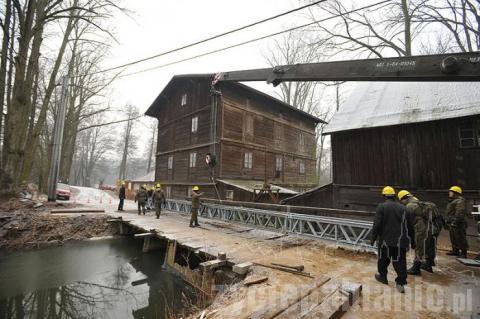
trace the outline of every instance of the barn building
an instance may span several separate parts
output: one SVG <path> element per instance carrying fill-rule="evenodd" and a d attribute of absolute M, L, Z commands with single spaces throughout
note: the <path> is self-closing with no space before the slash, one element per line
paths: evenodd
<path fill-rule="evenodd" d="M 155 180 L 161 183 L 168 197 L 179 198 L 188 197 L 192 185 L 197 185 L 206 193 L 206 197 L 233 200 L 272 202 L 271 194 L 278 199 L 289 197 L 316 185 L 315 130 L 316 126 L 321 120 L 257 90 L 239 83 L 218 83 L 213 91 L 211 86 L 213 75 L 175 75 L 144 114 L 158 119 L 158 139 L 156 161 Z M 216 156 L 216 165 L 212 168 L 205 163 L 206 156 L 210 153 Z M 269 185 L 271 191 L 261 192 L 265 183 Z"/>
<path fill-rule="evenodd" d="M 406 188 L 423 199 L 434 201 L 443 209 L 447 202 L 446 190 L 452 185 L 460 185 L 465 191 L 466 197 L 471 204 L 480 199 L 480 86 L 476 83 L 453 83 L 374 82 L 359 84 L 326 128 L 325 133 L 331 136 L 332 162 L 332 184 L 319 187 L 284 200 L 283 203 L 294 205 L 368 210 L 372 210 L 381 199 L 379 192 L 384 185 L 392 185 L 398 189 Z"/>

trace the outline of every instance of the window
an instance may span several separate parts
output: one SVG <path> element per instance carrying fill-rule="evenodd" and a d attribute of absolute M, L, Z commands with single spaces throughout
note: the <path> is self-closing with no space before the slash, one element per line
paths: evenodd
<path fill-rule="evenodd" d="M 186 93 L 182 95 L 181 100 L 181 106 L 182 106 L 186 105 L 187 101 L 187 95 Z"/>
<path fill-rule="evenodd" d="M 282 156 L 276 156 L 276 166 L 275 164 L 276 170 L 277 172 L 281 172 L 283 169 L 283 160 Z"/>
<path fill-rule="evenodd" d="M 234 195 L 234 191 L 232 190 L 226 190 L 225 193 L 225 199 L 228 200 L 233 201 Z"/>
<path fill-rule="evenodd" d="M 299 144 L 300 146 L 304 146 L 305 145 L 305 141 L 303 133 L 300 132 L 299 135 Z"/>
<path fill-rule="evenodd" d="M 169 156 L 168 159 L 168 168 L 169 170 L 173 169 L 173 156 Z"/>
<path fill-rule="evenodd" d="M 254 133 L 254 120 L 253 115 L 249 114 L 246 114 L 245 117 L 245 134 L 248 135 L 253 135 Z"/>
<path fill-rule="evenodd" d="M 474 122 L 466 123 L 459 127 L 459 148 L 469 148 L 480 147 L 480 121 Z"/>
<path fill-rule="evenodd" d="M 196 167 L 196 163 L 197 153 L 195 152 L 191 153 L 190 154 L 189 167 L 192 168 Z"/>
<path fill-rule="evenodd" d="M 191 131 L 192 133 L 196 133 L 198 129 L 198 116 L 194 117 L 192 119 L 191 127 Z"/>
<path fill-rule="evenodd" d="M 166 192 L 165 196 L 168 198 L 171 198 L 171 194 L 172 190 L 171 186 L 166 186 Z"/>
<path fill-rule="evenodd" d="M 305 163 L 302 159 L 299 163 L 299 173 L 301 174 L 305 174 Z"/>
<path fill-rule="evenodd" d="M 247 152 L 245 153 L 244 154 L 244 168 L 251 169 L 252 167 L 253 156 L 251 152 Z"/>

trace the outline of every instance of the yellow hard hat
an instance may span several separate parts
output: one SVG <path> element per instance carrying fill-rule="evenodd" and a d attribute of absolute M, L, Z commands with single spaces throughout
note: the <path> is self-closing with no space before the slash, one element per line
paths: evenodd
<path fill-rule="evenodd" d="M 123 181 L 122 180 L 121 185 L 125 185 L 125 181 Z"/>
<path fill-rule="evenodd" d="M 159 183 L 157 183 L 156 186 L 156 188 L 161 188 L 161 184 Z"/>
<path fill-rule="evenodd" d="M 401 200 L 406 196 L 409 196 L 410 195 L 411 197 L 411 193 L 408 191 L 406 190 L 402 190 L 398 192 L 398 199 Z"/>
<path fill-rule="evenodd" d="M 199 187 L 198 186 L 194 186 L 193 189 L 193 191 L 199 191 Z"/>
<path fill-rule="evenodd" d="M 382 191 L 382 195 L 387 196 L 394 196 L 395 194 L 395 190 L 391 186 L 387 186 L 385 187 L 384 187 Z"/>
<path fill-rule="evenodd" d="M 145 184 L 142 186 L 145 188 L 147 188 L 147 185 Z"/>
<path fill-rule="evenodd" d="M 462 189 L 458 186 L 452 186 L 449 190 L 459 194 L 462 194 Z"/>

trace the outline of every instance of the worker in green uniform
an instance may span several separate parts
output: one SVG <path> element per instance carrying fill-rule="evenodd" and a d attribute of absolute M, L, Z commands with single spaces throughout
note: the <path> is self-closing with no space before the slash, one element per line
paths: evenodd
<path fill-rule="evenodd" d="M 407 213 L 413 224 L 415 241 L 416 245 L 415 250 L 415 256 L 413 264 L 407 271 L 408 275 L 412 275 L 421 276 L 421 266 L 424 261 L 425 250 L 426 234 L 427 227 L 426 223 L 426 219 L 420 206 L 418 200 L 411 193 L 406 190 L 401 190 L 398 194 L 398 198 L 402 204 L 406 206 Z"/>
<path fill-rule="evenodd" d="M 159 219 L 161 212 L 162 204 L 164 204 L 166 200 L 165 197 L 165 195 L 161 187 L 161 184 L 159 183 L 158 182 L 155 186 L 155 191 L 154 191 L 152 196 L 153 202 L 155 209 L 156 218 Z"/>
<path fill-rule="evenodd" d="M 454 256 L 458 256 L 462 258 L 467 258 L 468 243 L 466 238 L 467 218 L 465 200 L 462 195 L 462 189 L 458 186 L 452 186 L 449 190 L 449 202 L 446 209 L 446 217 L 445 215 L 446 226 L 449 231 L 452 250 L 446 253 L 447 255 Z"/>
<path fill-rule="evenodd" d="M 146 207 L 145 207 L 147 200 L 147 194 L 146 185 L 142 185 L 135 195 L 135 197 L 134 201 L 137 202 L 138 202 L 138 212 L 139 216 L 142 212 L 144 216 L 145 215 Z"/>
<path fill-rule="evenodd" d="M 198 219 L 198 211 L 200 207 L 200 199 L 203 194 L 204 193 L 200 193 L 200 190 L 198 186 L 194 186 L 192 190 L 191 201 L 191 212 L 190 227 L 195 227 L 199 226 Z"/>

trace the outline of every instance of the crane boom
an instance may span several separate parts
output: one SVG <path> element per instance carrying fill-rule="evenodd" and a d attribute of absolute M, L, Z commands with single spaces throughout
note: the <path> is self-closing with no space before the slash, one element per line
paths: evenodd
<path fill-rule="evenodd" d="M 252 81 L 265 81 L 275 86 L 284 81 L 432 81 L 436 82 L 451 81 L 480 81 L 480 52 L 462 53 L 389 58 L 355 60 L 313 63 L 285 65 L 268 68 L 226 72 L 218 74 L 216 78 L 219 81 L 237 81 L 241 82 Z"/>

